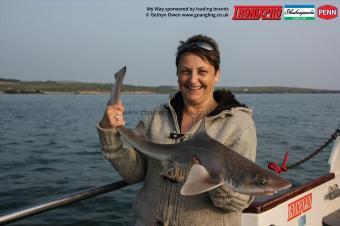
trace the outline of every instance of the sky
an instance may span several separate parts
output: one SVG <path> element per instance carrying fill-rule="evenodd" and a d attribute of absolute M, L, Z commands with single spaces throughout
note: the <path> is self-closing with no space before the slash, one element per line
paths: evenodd
<path fill-rule="evenodd" d="M 330 20 L 324 20 L 317 17 L 311 21 L 292 21 L 284 20 L 270 21 L 258 20 L 254 21 L 232 20 L 235 5 L 285 5 L 287 1 L 252 0 L 244 1 L 210 0 L 0 0 L 0 78 L 9 78 L 27 81 L 34 80 L 77 81 L 103 83 L 112 83 L 114 73 L 123 66 L 127 66 L 126 84 L 151 86 L 166 85 L 177 85 L 175 55 L 179 42 L 195 34 L 204 34 L 212 37 L 219 43 L 221 54 L 221 79 L 218 86 L 284 86 L 327 89 L 340 89 L 340 17 Z M 171 7 L 229 7 L 229 17 L 203 18 L 146 17 L 147 7 Z M 340 8 L 340 1 L 333 0 L 323 1 L 290 0 L 288 4 L 313 4 L 317 7 L 327 4 Z"/>

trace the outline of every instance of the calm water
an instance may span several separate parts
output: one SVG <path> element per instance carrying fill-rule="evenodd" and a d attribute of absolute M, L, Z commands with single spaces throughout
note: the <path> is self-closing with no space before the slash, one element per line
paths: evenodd
<path fill-rule="evenodd" d="M 104 95 L 0 95 L 0 215 L 19 208 L 43 202 L 91 187 L 106 184 L 120 179 L 116 172 L 102 156 L 95 127 L 97 121 L 101 118 L 108 96 Z M 258 146 L 257 161 L 260 165 L 265 167 L 269 161 L 281 162 L 285 151 L 290 151 L 290 164 L 306 156 L 326 140 L 335 129 L 340 127 L 340 94 L 254 94 L 252 95 L 237 95 L 238 99 L 250 106 L 254 111 L 254 119 L 257 126 L 258 136 Z M 41 214 L 12 224 L 13 225 L 102 225 L 131 225 L 133 221 L 132 201 L 135 197 L 139 184 L 66 207 Z M 285 177 L 295 181 L 304 182 L 328 172 L 327 162 L 330 151 L 330 147 L 313 159 L 297 168 L 286 173 Z M 137 112 L 149 109 L 153 106 L 168 100 L 166 95 L 130 95 L 122 97 L 127 110 Z M 134 126 L 137 121 L 143 118 L 142 114 L 127 115 L 128 126 Z"/>

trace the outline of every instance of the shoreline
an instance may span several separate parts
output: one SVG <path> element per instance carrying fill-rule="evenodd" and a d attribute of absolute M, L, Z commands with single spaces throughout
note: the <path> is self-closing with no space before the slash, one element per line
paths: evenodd
<path fill-rule="evenodd" d="M 11 79 L 6 79 L 0 78 L 0 94 L 67 94 L 86 94 L 99 95 L 111 93 L 112 87 L 112 83 L 97 83 L 75 82 L 44 81 L 23 81 Z M 216 89 L 222 89 L 229 90 L 233 93 L 238 94 L 273 94 L 296 93 L 315 93 L 319 94 L 326 93 L 340 93 L 340 90 L 333 89 L 311 88 L 277 86 L 229 86 L 217 86 Z M 178 91 L 178 86 L 163 85 L 155 86 L 147 86 L 131 85 L 125 84 L 122 89 L 122 94 L 127 95 L 171 94 Z"/>
<path fill-rule="evenodd" d="M 63 94 L 72 95 L 108 95 L 111 93 L 107 91 L 102 92 L 94 91 L 79 91 L 75 92 L 65 91 L 46 91 L 42 93 L 5 93 L 4 91 L 0 91 L 0 95 L 65 95 Z M 121 92 L 121 95 L 156 95 L 158 94 L 163 95 L 160 93 L 158 93 L 146 91 L 139 91 L 131 92 L 133 91 L 130 91 L 126 92 Z"/>
<path fill-rule="evenodd" d="M 102 92 L 94 91 L 82 91 L 78 92 L 62 91 L 48 91 L 41 93 L 5 93 L 4 91 L 0 91 L 0 95 L 110 95 L 110 92 L 106 91 Z M 318 92 L 312 91 L 314 92 L 231 92 L 234 94 L 285 94 L 340 94 L 340 90 L 339 92 Z M 129 91 L 125 92 L 121 92 L 121 95 L 168 95 L 172 93 L 159 93 L 147 91 Z"/>

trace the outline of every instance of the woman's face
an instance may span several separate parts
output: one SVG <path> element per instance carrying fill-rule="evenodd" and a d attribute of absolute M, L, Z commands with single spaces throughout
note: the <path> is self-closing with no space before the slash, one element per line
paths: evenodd
<path fill-rule="evenodd" d="M 214 66 L 203 60 L 198 56 L 194 54 L 189 53 L 181 56 L 179 62 L 177 74 L 179 87 L 183 97 L 185 103 L 190 104 L 197 105 L 203 103 L 212 96 L 214 89 L 215 84 L 219 81 L 220 73 L 219 69 L 216 73 Z"/>

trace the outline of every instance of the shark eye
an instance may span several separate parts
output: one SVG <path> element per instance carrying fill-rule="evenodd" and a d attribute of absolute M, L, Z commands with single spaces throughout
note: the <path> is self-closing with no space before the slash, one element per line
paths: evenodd
<path fill-rule="evenodd" d="M 265 185 L 269 182 L 268 181 L 266 177 L 259 177 L 255 179 L 256 184 L 261 185 Z"/>

